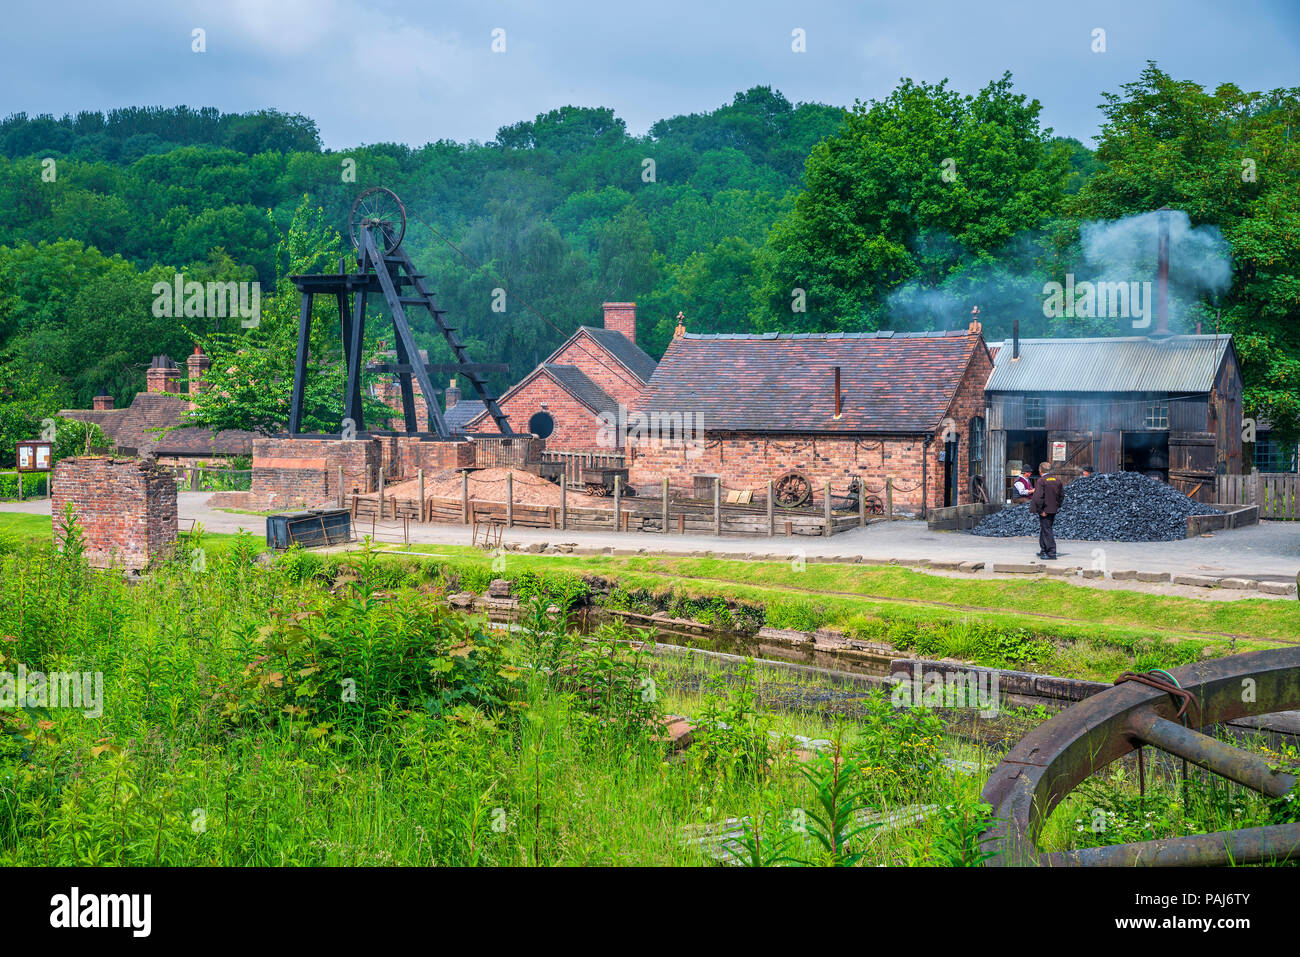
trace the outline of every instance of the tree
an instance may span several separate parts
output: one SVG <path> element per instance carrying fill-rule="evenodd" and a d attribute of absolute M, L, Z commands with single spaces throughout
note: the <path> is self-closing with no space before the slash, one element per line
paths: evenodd
<path fill-rule="evenodd" d="M 878 328 L 887 291 L 909 279 L 936 285 L 972 257 L 991 256 L 1020 231 L 1037 227 L 1047 219 L 1061 195 L 1067 167 L 1066 149 L 1050 147 L 1048 131 L 1039 128 L 1040 103 L 1013 92 L 1009 73 L 971 97 L 949 90 L 946 80 L 936 85 L 905 80 L 885 100 L 856 105 L 839 132 L 814 146 L 805 167 L 806 190 L 796 198 L 792 213 L 771 230 L 756 325 L 811 330 Z"/>
<path fill-rule="evenodd" d="M 1277 437 L 1292 440 L 1300 434 L 1300 146 L 1294 132 L 1300 124 L 1300 88 L 1248 93 L 1229 83 L 1208 92 L 1195 82 L 1175 80 L 1150 62 L 1136 81 L 1123 85 L 1121 94 L 1105 94 L 1104 116 L 1096 157 L 1102 165 L 1069 205 L 1072 213 L 1082 219 L 1114 219 L 1167 206 L 1187 211 L 1193 223 L 1218 226 L 1232 248 L 1233 286 L 1220 303 L 1205 302 L 1201 316 L 1233 335 L 1243 365 L 1245 414 L 1271 420 Z"/>

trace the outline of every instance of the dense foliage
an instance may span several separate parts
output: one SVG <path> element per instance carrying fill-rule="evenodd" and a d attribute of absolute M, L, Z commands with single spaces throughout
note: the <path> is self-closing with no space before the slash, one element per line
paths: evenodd
<path fill-rule="evenodd" d="M 308 230 L 317 268 L 331 268 L 340 248 L 318 226 L 343 231 L 352 199 L 367 184 L 390 185 L 408 207 L 407 244 L 477 360 L 514 363 L 491 383 L 501 390 L 581 323 L 596 322 L 604 300 L 637 300 L 642 344 L 655 355 L 667 345 L 679 310 L 693 331 L 959 328 L 978 304 L 988 338 L 1000 338 L 1018 317 L 1028 334 L 1074 335 L 1119 332 L 1099 322 L 1042 318 L 1043 285 L 1077 264 L 1081 226 L 1170 205 L 1221 231 L 1233 259 L 1230 291 L 1193 304 L 1179 332 L 1196 318 L 1235 332 L 1245 364 L 1248 414 L 1268 415 L 1281 430 L 1295 432 L 1300 405 L 1300 283 L 1294 273 L 1300 224 L 1300 160 L 1294 136 L 1300 91 L 1253 93 L 1174 80 L 1153 66 L 1106 100 L 1097 153 L 1039 126 L 1040 105 L 1001 76 L 973 95 L 906 79 L 887 97 L 851 108 L 791 103 L 776 90 L 756 86 L 713 112 L 665 118 L 635 137 L 609 108 L 564 107 L 506 127 L 489 143 L 373 144 L 339 152 L 323 151 L 312 120 L 268 111 L 233 116 L 208 109 L 132 109 L 57 118 L 14 115 L 0 123 L 0 379 L 10 400 L 49 415 L 62 404 L 86 408 L 101 387 L 123 404 L 140 388 L 151 355 L 188 355 L 196 337 L 229 353 L 267 347 L 267 360 L 283 365 L 296 294 L 282 280 L 298 266 L 286 237 Z M 180 273 L 189 281 L 260 280 L 274 328 L 247 335 L 224 320 L 182 320 L 153 314 L 153 286 Z M 289 369 L 276 367 L 250 375 L 254 426 L 282 423 Z M 322 378 L 312 413 L 328 425 L 332 324 L 322 307 L 317 325 Z M 451 359 L 439 337 L 423 327 L 416 334 L 434 362 Z M 1 422 L 0 457 L 19 437 Z"/>

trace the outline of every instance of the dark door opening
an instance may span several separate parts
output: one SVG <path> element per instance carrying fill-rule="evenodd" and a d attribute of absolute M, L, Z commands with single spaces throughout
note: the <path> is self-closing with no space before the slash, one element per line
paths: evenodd
<path fill-rule="evenodd" d="M 1121 438 L 1121 462 L 1123 471 L 1139 472 L 1167 483 L 1169 479 L 1169 433 L 1165 431 L 1144 431 L 1140 432 L 1123 432 Z"/>
<path fill-rule="evenodd" d="M 960 498 L 959 479 L 960 472 L 959 447 L 959 438 L 955 437 L 944 445 L 944 507 L 948 507 L 959 503 Z"/>
<path fill-rule="evenodd" d="M 1038 472 L 1040 463 L 1048 459 L 1048 435 L 1046 430 L 1009 430 L 1006 434 L 1006 486 L 1002 491 L 1002 500 L 1011 500 L 1011 485 L 1019 474 L 1021 468 L 1027 468 L 1035 476 Z"/>

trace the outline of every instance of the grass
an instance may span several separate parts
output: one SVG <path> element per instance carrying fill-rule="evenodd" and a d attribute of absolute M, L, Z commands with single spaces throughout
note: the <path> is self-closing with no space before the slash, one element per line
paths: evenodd
<path fill-rule="evenodd" d="M 978 801 L 983 774 L 950 769 L 945 756 L 991 766 L 998 754 L 949 735 L 933 711 L 894 708 L 882 694 L 856 695 L 851 715 L 815 707 L 845 693 L 835 681 L 756 666 L 647 656 L 620 642 L 635 634 L 616 624 L 587 641 L 567 632 L 545 607 L 574 580 L 519 578 L 532 591 L 521 629 L 506 633 L 446 611 L 444 595 L 478 566 L 374 554 L 323 556 L 290 551 L 263 565 L 255 536 L 202 536 L 186 545 L 206 549 L 202 570 L 186 559 L 161 563 L 136 582 L 85 567 L 74 532 L 61 550 L 25 542 L 0 554 L 0 670 L 101 673 L 104 693 L 100 717 L 53 705 L 0 710 L 0 865 L 699 865 L 712 859 L 690 829 L 730 827 L 748 859 L 765 863 L 946 865 L 979 863 L 987 812 Z M 661 714 L 688 713 L 697 723 L 696 743 L 676 758 L 654 733 Z M 1207 827 L 1221 818 L 1219 805 L 1204 802 L 1161 821 L 1159 828 Z M 790 741 L 793 734 L 832 740 L 843 761 L 803 760 Z M 864 826 L 855 809 L 889 818 L 919 809 L 924 817 L 896 827 Z M 772 708 L 782 695 L 814 704 L 792 712 Z M 1048 839 L 1063 845 L 1069 828 L 1054 824 Z"/>

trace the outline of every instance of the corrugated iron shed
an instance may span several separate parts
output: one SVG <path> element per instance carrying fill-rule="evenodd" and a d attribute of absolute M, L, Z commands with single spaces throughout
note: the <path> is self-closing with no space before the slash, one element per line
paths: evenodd
<path fill-rule="evenodd" d="M 1181 335 L 1160 339 L 1138 337 L 1020 340 L 1020 359 L 1012 360 L 1013 347 L 1010 339 L 1001 343 L 994 356 L 994 367 L 987 386 L 987 392 L 1137 392 L 1208 393 L 1213 389 L 1216 374 L 1231 343 L 1230 335 Z"/>

